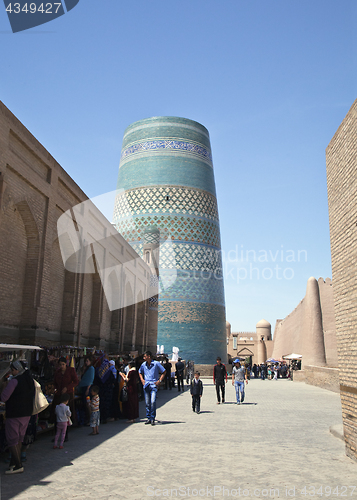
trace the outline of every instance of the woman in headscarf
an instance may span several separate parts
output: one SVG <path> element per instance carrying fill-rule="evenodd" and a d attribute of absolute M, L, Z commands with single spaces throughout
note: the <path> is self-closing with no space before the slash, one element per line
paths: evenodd
<path fill-rule="evenodd" d="M 32 414 L 35 392 L 35 388 L 33 379 L 29 371 L 21 361 L 17 360 L 10 364 L 12 378 L 8 383 L 1 395 L 1 400 L 6 403 L 6 413 L 5 432 L 7 442 L 11 456 L 10 467 L 4 474 L 11 474 L 20 473 L 24 470 L 21 460 L 21 446 Z"/>
<path fill-rule="evenodd" d="M 54 384 L 55 392 L 51 408 L 51 415 L 56 427 L 56 420 L 54 419 L 56 406 L 60 404 L 61 394 L 68 394 L 69 398 L 69 405 L 72 415 L 72 421 L 76 423 L 76 415 L 74 405 L 74 390 L 78 383 L 78 378 L 75 369 L 71 367 L 67 366 L 66 358 L 62 357 L 59 360 L 59 367 L 56 371 L 54 377 Z M 67 429 L 65 441 L 69 440 L 68 439 L 68 429 Z"/>
<path fill-rule="evenodd" d="M 95 370 L 92 364 L 92 359 L 90 356 L 86 356 L 84 360 L 85 371 L 84 372 L 78 386 L 78 389 L 80 393 L 82 401 L 82 408 L 80 412 L 80 416 L 82 421 L 81 424 L 89 425 L 89 417 L 87 401 L 87 397 L 89 396 L 90 388 L 93 384 L 94 379 L 95 375 Z"/>
<path fill-rule="evenodd" d="M 129 362 L 129 370 L 127 375 L 122 374 L 127 386 L 128 390 L 128 401 L 123 403 L 123 411 L 128 423 L 134 423 L 139 416 L 139 409 L 138 386 L 138 375 L 137 371 L 135 367 L 135 360 Z"/>

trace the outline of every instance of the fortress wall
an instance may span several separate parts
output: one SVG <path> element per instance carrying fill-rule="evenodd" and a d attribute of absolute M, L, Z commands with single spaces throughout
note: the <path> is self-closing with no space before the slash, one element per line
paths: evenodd
<path fill-rule="evenodd" d="M 269 341 L 265 341 L 266 348 L 267 352 L 267 359 L 271 358 L 273 353 L 274 345 L 274 341 L 272 340 L 267 340 Z"/>
<path fill-rule="evenodd" d="M 357 277 L 356 272 L 357 250 L 357 107 L 357 99 L 352 106 L 326 149 L 327 180 L 332 266 L 332 275 L 334 291 L 334 299 L 336 323 L 336 332 L 340 378 L 340 389 L 346 451 L 347 455 L 357 460 L 357 337 L 356 328 L 357 306 Z"/>
<path fill-rule="evenodd" d="M 87 200 L 87 196 L 50 154 L 5 106 L 0 101 L 0 342 L 49 345 L 77 345 L 79 330 L 81 335 L 81 345 L 98 346 L 117 353 L 122 336 L 126 335 L 126 341 L 121 343 L 131 350 L 133 339 L 141 350 L 145 337 L 147 344 L 148 337 L 143 330 L 146 311 L 141 308 L 129 333 L 123 330 L 123 313 L 119 322 L 113 321 L 118 311 L 110 310 L 98 270 L 122 264 L 124 249 L 131 260 L 134 283 L 137 288 L 148 286 L 150 268 L 143 262 L 140 267 L 138 255 L 100 212 L 87 207 L 83 221 L 67 216 L 75 236 L 68 240 L 68 248 L 73 250 L 73 245 L 80 245 L 83 234 L 97 248 L 89 251 L 84 275 L 65 269 L 61 255 L 57 231 L 57 221 L 66 211 Z M 150 348 L 156 349 L 156 336 L 152 339 L 152 324 L 150 332 Z M 121 271 L 124 285 L 127 272 Z M 137 324 L 141 326 L 141 331 L 135 331 Z M 122 288 L 117 282 L 119 295 Z M 73 252 L 74 263 L 78 259 Z"/>
<path fill-rule="evenodd" d="M 337 341 L 336 336 L 336 327 L 334 307 L 333 290 L 332 282 L 330 278 L 326 278 L 325 282 L 323 278 L 318 278 L 318 284 L 319 288 L 322 317 L 324 341 L 326 360 L 327 366 L 334 367 L 338 367 Z"/>
<path fill-rule="evenodd" d="M 324 367 L 318 366 L 306 365 L 303 370 L 304 378 L 305 383 L 326 389 L 335 392 L 339 393 L 339 372 L 338 368 Z M 295 374 L 298 372 L 294 372 L 294 381 L 295 379 Z"/>
<path fill-rule="evenodd" d="M 335 325 L 332 281 L 329 277 L 325 281 L 321 277 L 317 282 L 315 278 L 311 277 L 307 283 L 306 294 L 304 298 L 292 312 L 283 320 L 277 320 L 274 335 L 274 342 L 273 357 L 280 358 L 284 355 L 289 354 L 294 352 L 303 356 L 303 365 L 338 367 Z"/>
<path fill-rule="evenodd" d="M 304 298 L 298 305 L 287 317 L 276 324 L 274 335 L 274 346 L 272 356 L 273 358 L 278 359 L 285 355 L 293 353 L 302 354 L 302 336 L 304 320 Z"/>

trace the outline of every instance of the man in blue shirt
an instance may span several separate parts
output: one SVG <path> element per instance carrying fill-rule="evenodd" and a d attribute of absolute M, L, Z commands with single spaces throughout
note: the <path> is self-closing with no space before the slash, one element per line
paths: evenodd
<path fill-rule="evenodd" d="M 144 355 L 144 362 L 139 369 L 139 376 L 144 388 L 147 420 L 145 424 L 155 425 L 156 409 L 156 400 L 158 388 L 165 375 L 166 371 L 164 367 L 157 361 L 152 360 L 152 355 L 151 351 L 146 351 Z"/>

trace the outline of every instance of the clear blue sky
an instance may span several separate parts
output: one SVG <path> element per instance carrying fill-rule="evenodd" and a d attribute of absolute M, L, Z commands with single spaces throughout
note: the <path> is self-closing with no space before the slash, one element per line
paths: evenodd
<path fill-rule="evenodd" d="M 0 98 L 47 149 L 90 197 L 115 190 L 123 131 L 134 120 L 161 115 L 181 116 L 197 120 L 210 131 L 221 225 L 222 247 L 228 261 L 243 253 L 244 261 L 226 262 L 225 284 L 227 315 L 234 331 L 254 331 L 256 323 L 263 317 L 272 323 L 290 313 L 304 296 L 307 279 L 311 276 L 331 277 L 331 268 L 325 163 L 325 149 L 356 97 L 356 29 L 357 5 L 355 0 L 189 0 L 134 0 L 123 2 L 116 0 L 81 0 L 74 9 L 60 18 L 33 30 L 12 34 L 4 8 L 0 5 L 1 73 Z M 248 262 L 245 254 L 250 249 Z"/>

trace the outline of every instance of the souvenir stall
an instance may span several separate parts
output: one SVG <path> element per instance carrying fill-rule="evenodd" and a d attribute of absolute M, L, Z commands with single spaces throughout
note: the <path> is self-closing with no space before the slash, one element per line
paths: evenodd
<path fill-rule="evenodd" d="M 92 348 L 89 349 L 85 347 L 81 348 L 66 345 L 53 347 L 43 346 L 35 346 L 11 344 L 0 344 L 0 382 L 9 371 L 10 362 L 15 359 L 21 359 L 26 361 L 27 365 L 30 370 L 33 377 L 41 386 L 42 391 L 46 398 L 49 404 L 48 408 L 39 414 L 36 420 L 35 425 L 34 434 L 48 431 L 54 428 L 54 423 L 50 421 L 50 412 L 54 394 L 54 376 L 55 372 L 58 367 L 58 361 L 60 357 L 65 357 L 68 366 L 74 367 L 79 379 L 84 366 L 84 358 L 87 354 L 102 355 L 101 351 L 94 353 Z M 0 405 L 0 433 L 5 417 L 5 405 Z M 1 448 L 1 434 L 0 436 L 0 450 Z M 76 395 L 75 400 L 80 399 Z"/>
<path fill-rule="evenodd" d="M 111 384 L 106 381 L 115 368 L 110 364 L 109 359 L 115 360 L 121 357 L 117 354 L 113 355 L 107 355 L 103 350 L 96 350 L 95 345 L 93 348 L 64 345 L 62 346 L 48 347 L 44 347 L 40 353 L 33 353 L 31 364 L 31 371 L 34 377 L 38 380 L 47 399 L 51 405 L 53 401 L 55 389 L 54 384 L 54 377 L 55 373 L 58 368 L 58 362 L 61 357 L 65 358 L 67 362 L 67 366 L 75 369 L 79 382 L 86 368 L 85 363 L 86 356 L 90 356 L 94 359 L 92 365 L 95 369 L 95 377 L 94 384 L 99 386 L 101 390 L 101 401 L 103 420 L 109 419 L 112 412 L 109 401 L 112 397 L 112 388 L 107 389 Z M 74 403 L 75 415 L 73 415 L 73 424 L 84 425 L 85 423 L 86 403 L 83 399 L 83 394 L 81 390 L 77 389 L 74 394 Z M 51 406 L 40 416 L 43 417 L 39 421 L 39 426 L 43 430 L 54 427 L 51 421 Z"/>
<path fill-rule="evenodd" d="M 54 377 L 55 373 L 59 366 L 58 360 L 62 357 L 66 358 L 67 366 L 74 368 L 80 381 L 85 369 L 85 357 L 90 355 L 93 359 L 93 366 L 96 371 L 95 383 L 101 385 L 103 404 L 107 398 L 107 412 L 106 419 L 110 418 L 111 408 L 111 390 L 108 391 L 107 377 L 112 373 L 116 372 L 113 362 L 109 363 L 109 359 L 121 359 L 118 354 L 108 355 L 104 352 L 95 348 L 81 347 L 67 345 L 50 347 L 46 346 L 36 346 L 13 344 L 0 344 L 0 394 L 10 372 L 10 363 L 17 358 L 25 361 L 33 377 L 40 385 L 49 405 L 46 409 L 31 419 L 28 431 L 30 435 L 26 435 L 23 450 L 34 441 L 36 435 L 54 429 L 54 423 L 51 419 L 51 407 L 55 394 Z M 4 451 L 6 446 L 5 433 L 5 404 L 0 403 L 0 452 Z M 74 393 L 74 418 L 79 424 L 83 424 L 77 416 L 80 415 L 84 400 L 80 394 Z M 115 416 L 120 417 L 120 409 Z M 118 396 L 116 404 L 119 408 Z"/>
<path fill-rule="evenodd" d="M 293 380 L 293 374 L 295 370 L 301 370 L 301 367 L 302 355 L 294 353 L 291 353 L 291 354 L 283 356 L 284 361 L 288 361 L 289 363 L 289 371 L 290 379 Z"/>
<path fill-rule="evenodd" d="M 53 419 L 53 410 L 51 413 L 51 407 L 55 392 L 54 379 L 55 373 L 59 366 L 59 359 L 63 357 L 66 361 L 68 367 L 74 368 L 79 381 L 85 368 L 84 364 L 85 356 L 90 355 L 95 358 L 104 353 L 95 351 L 95 348 L 79 347 L 67 345 L 62 346 L 43 347 L 41 353 L 33 353 L 31 364 L 31 371 L 33 376 L 41 385 L 43 391 L 50 405 L 46 411 L 42 413 L 38 423 L 38 429 L 44 431 L 53 428 L 54 424 Z M 77 423 L 77 412 L 81 399 L 75 391 L 74 396 L 74 403 L 75 413 L 73 421 Z"/>

